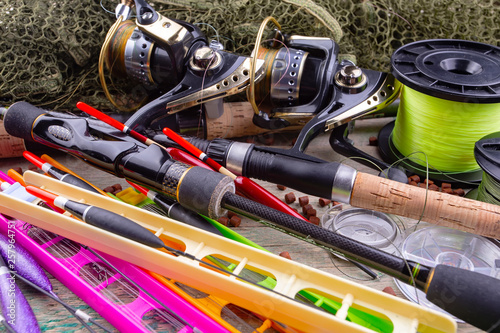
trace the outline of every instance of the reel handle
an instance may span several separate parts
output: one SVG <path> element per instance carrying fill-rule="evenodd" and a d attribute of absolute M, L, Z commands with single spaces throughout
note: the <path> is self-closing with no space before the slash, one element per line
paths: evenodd
<path fill-rule="evenodd" d="M 500 332 L 500 280 L 495 278 L 472 271 L 462 269 L 455 267 L 443 265 L 438 265 L 434 268 L 432 277 L 428 285 L 426 296 L 427 299 L 451 314 L 483 330 L 490 332 Z"/>
<path fill-rule="evenodd" d="M 436 224 L 496 239 L 500 237 L 500 206 L 435 191 L 426 191 L 426 189 L 401 183 L 369 174 L 358 172 L 355 179 L 350 202 L 352 206 L 403 216 Z"/>

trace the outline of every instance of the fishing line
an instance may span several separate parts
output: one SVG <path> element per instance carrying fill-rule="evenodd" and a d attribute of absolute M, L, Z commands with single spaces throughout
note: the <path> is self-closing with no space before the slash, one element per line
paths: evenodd
<path fill-rule="evenodd" d="M 403 155 L 408 156 L 411 152 L 421 151 L 425 152 L 430 164 L 439 170 L 445 170 L 449 173 L 458 173 L 474 171 L 479 168 L 475 160 L 473 152 L 474 143 L 483 136 L 500 129 L 500 116 L 493 116 L 500 111 L 500 104 L 489 104 L 463 103 L 441 99 L 424 94 L 406 86 L 402 88 L 397 118 L 392 135 L 393 144 Z"/>
<path fill-rule="evenodd" d="M 244 320 L 233 311 L 222 304 L 215 300 L 207 294 L 208 298 L 206 300 L 211 303 L 215 306 L 222 312 L 230 319 L 237 322 L 241 326 L 241 325 L 248 326 L 247 328 L 252 332 L 254 331 L 253 327 L 251 326 Z M 242 275 L 246 273 L 248 278 L 252 280 L 255 283 L 257 283 L 264 280 L 269 277 L 262 274 L 258 273 L 244 267 L 241 273 Z M 168 217 L 165 212 L 152 203 L 144 204 L 140 208 L 157 214 L 163 216 Z M 206 257 L 224 269 L 230 269 L 229 266 L 234 264 L 213 256 Z M 192 297 L 195 297 L 190 293 L 189 293 L 184 289 L 182 289 Z M 228 319 L 222 319 L 226 321 Z M 241 331 L 241 327 L 239 328 Z"/>
<path fill-rule="evenodd" d="M 91 332 L 96 332 L 84 321 L 86 320 L 94 324 L 105 331 L 111 333 L 112 331 L 106 328 L 97 322 L 92 318 L 84 312 L 76 309 L 71 306 L 52 294 L 41 288 L 27 279 L 26 279 L 14 271 L 9 270 L 9 272 L 34 289 L 43 294 L 62 305 L 64 307 L 76 318 Z"/>
<path fill-rule="evenodd" d="M 96 263 L 94 258 L 81 251 L 85 246 L 73 242 L 64 238 L 51 244 L 50 249 L 61 258 L 65 258 L 72 266 L 71 266 L 78 274 L 82 279 L 87 280 L 90 285 L 94 288 L 109 280 L 109 277 L 117 274 L 107 270 L 106 268 Z M 107 288 L 102 288 L 100 291 L 112 302 L 121 306 L 123 311 L 127 313 L 131 317 L 141 322 L 142 318 L 139 318 L 136 313 L 130 310 L 120 298 Z M 77 253 L 88 261 L 93 262 L 106 272 L 106 280 L 101 280 L 93 274 L 92 270 L 98 274 L 95 268 L 91 268 L 87 265 L 83 266 L 79 265 L 73 258 Z M 30 237 L 44 244 L 49 244 L 54 239 L 43 229 L 30 225 Z M 118 278 L 112 283 L 118 283 L 121 288 L 126 294 L 130 298 L 136 299 L 139 295 L 138 290 L 131 288 L 130 284 L 124 282 Z M 163 312 L 156 311 L 159 317 L 170 324 L 169 317 L 165 316 Z M 143 299 L 149 306 L 156 310 L 156 306 L 148 301 Z M 149 329 L 155 331 L 148 324 L 142 323 Z M 165 306 L 161 302 L 157 303 L 164 306 L 167 311 L 172 311 Z M 123 278 L 127 278 L 117 271 Z"/>
<path fill-rule="evenodd" d="M 408 44 L 395 51 L 391 59 L 392 73 L 403 85 L 396 120 L 385 126 L 379 133 L 379 148 L 385 160 L 392 161 L 419 151 L 426 153 L 431 168 L 428 173 L 433 180 L 462 183 L 479 183 L 481 179 L 481 170 L 475 161 L 473 153 L 474 143 L 482 137 L 498 130 L 500 126 L 500 93 L 496 88 L 500 83 L 500 48 L 486 44 L 468 41 L 444 39 L 442 40 L 425 40 Z M 419 159 L 411 159 L 404 163 L 404 167 L 411 172 L 422 175 L 424 166 Z"/>
<path fill-rule="evenodd" d="M 115 14 L 115 12 L 113 11 L 111 11 L 106 8 L 105 7 L 103 3 L 103 0 L 100 0 L 100 5 L 101 7 L 105 12 L 114 16 Z"/>
<path fill-rule="evenodd" d="M 17 333 L 5 319 L 0 313 L 0 323 L 2 323 L 2 324 L 6 329 L 9 333 Z"/>
<path fill-rule="evenodd" d="M 83 248 L 89 251 L 94 255 L 97 257 L 107 265 L 117 272 L 129 282 L 134 285 L 142 291 L 166 310 L 170 312 L 175 313 L 175 312 L 168 307 L 155 297 L 147 291 L 141 286 L 126 275 L 120 271 L 117 267 L 112 264 L 106 259 L 96 252 L 96 251 L 85 245 L 82 245 Z M 193 328 L 194 327 L 187 322 L 184 322 L 186 326 Z"/>
<path fill-rule="evenodd" d="M 115 35 L 119 29 L 123 27 L 123 31 L 120 33 L 131 33 L 130 29 L 134 30 L 135 25 L 127 23 L 122 15 L 119 15 L 114 24 L 110 28 L 101 47 L 98 63 L 98 76 L 102 87 L 105 94 L 108 99 L 118 110 L 126 112 L 134 111 L 135 107 L 128 108 L 124 106 L 118 104 L 114 98 L 109 91 L 104 73 L 104 66 L 106 55 L 109 54 L 108 51 L 111 41 L 120 37 Z M 114 53 L 109 55 L 109 67 L 110 71 L 112 70 L 116 61 L 119 60 L 119 57 L 124 55 L 124 52 L 118 52 L 113 60 Z M 145 101 L 147 97 L 144 97 L 144 99 L 138 103 L 141 105 Z M 118 44 L 122 49 L 126 46 L 122 44 Z"/>
<path fill-rule="evenodd" d="M 255 101 L 255 72 L 260 45 L 262 40 L 262 36 L 264 32 L 265 27 L 267 26 L 268 22 L 272 22 L 279 30 L 281 30 L 281 26 L 274 17 L 268 16 L 263 21 L 261 24 L 257 35 L 254 49 L 252 53 L 249 71 L 249 86 L 247 92 L 247 98 L 251 105 L 253 109 L 255 114 L 258 115 L 259 111 L 258 107 Z"/>
<path fill-rule="evenodd" d="M 481 168 L 483 170 L 482 181 L 476 192 L 478 193 L 468 193 L 467 197 L 476 199 L 477 200 L 493 204 L 500 205 L 500 153 L 499 155 L 500 147 L 500 132 L 495 132 L 483 138 L 475 144 L 474 153 L 478 164 Z"/>
<path fill-rule="evenodd" d="M 328 210 L 323 216 L 321 220 L 321 226 L 325 229 L 345 236 L 388 253 L 394 253 L 398 245 L 395 243 L 400 243 L 402 235 L 402 231 L 397 224 L 394 216 L 378 212 L 359 208 L 351 208 L 343 209 L 342 205 L 336 205 Z M 363 281 L 371 281 L 369 280 L 360 278 L 343 271 L 334 261 L 335 252 L 329 251 L 331 261 L 338 270 L 346 276 L 354 280 Z M 372 280 L 380 277 L 378 275 L 372 276 Z M 343 255 L 341 259 L 346 259 Z"/>
<path fill-rule="evenodd" d="M 218 32 L 214 26 L 208 23 L 198 22 L 200 23 L 194 23 L 194 25 L 205 25 L 209 27 L 215 32 L 215 36 L 217 37 L 217 42 L 220 43 L 219 36 Z"/>
<path fill-rule="evenodd" d="M 500 205 L 500 182 L 499 182 L 485 172 L 483 174 L 483 178 L 478 190 L 477 200 L 498 205 Z"/>
<path fill-rule="evenodd" d="M 200 96 L 201 94 L 200 100 L 199 119 L 197 129 L 197 136 L 201 135 L 200 134 L 199 132 L 201 127 L 202 117 L 203 112 L 202 111 L 203 95 L 205 79 L 210 68 L 212 64 L 217 58 L 216 54 L 215 56 L 211 58 L 203 73 L 201 85 L 200 90 Z"/>

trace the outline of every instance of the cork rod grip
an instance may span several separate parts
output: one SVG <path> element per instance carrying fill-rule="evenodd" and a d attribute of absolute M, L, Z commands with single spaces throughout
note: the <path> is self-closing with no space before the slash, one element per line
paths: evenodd
<path fill-rule="evenodd" d="M 358 172 L 353 186 L 350 204 L 354 206 L 407 217 L 418 220 L 422 216 L 423 221 L 472 233 L 488 237 L 500 238 L 500 206 L 460 197 L 440 192 L 432 191 L 386 179 L 374 175 Z"/>

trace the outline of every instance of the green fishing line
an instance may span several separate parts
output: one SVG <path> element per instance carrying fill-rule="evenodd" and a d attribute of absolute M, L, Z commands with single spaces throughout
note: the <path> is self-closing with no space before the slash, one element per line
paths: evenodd
<path fill-rule="evenodd" d="M 428 162 L 433 168 L 447 172 L 466 172 L 480 169 L 475 160 L 474 153 L 474 143 L 486 135 L 497 131 L 500 126 L 500 118 L 497 114 L 500 110 L 500 103 L 468 103 L 452 101 L 438 98 L 421 93 L 404 85 L 401 93 L 399 109 L 392 134 L 392 142 L 402 155 L 408 156 L 415 152 L 424 152 L 428 158 Z M 417 164 L 422 165 L 420 160 L 411 160 Z"/>
<path fill-rule="evenodd" d="M 477 200 L 484 202 L 493 204 L 500 205 L 500 183 L 492 177 L 485 172 L 483 175 L 482 181 L 478 189 Z"/>

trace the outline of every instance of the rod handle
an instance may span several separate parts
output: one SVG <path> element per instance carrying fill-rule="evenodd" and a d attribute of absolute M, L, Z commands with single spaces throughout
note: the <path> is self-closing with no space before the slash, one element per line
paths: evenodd
<path fill-rule="evenodd" d="M 353 186 L 350 203 L 353 206 L 398 215 L 428 222 L 496 239 L 500 237 L 500 206 L 435 191 L 426 191 L 426 189 L 401 183 L 369 174 L 358 172 Z"/>
<path fill-rule="evenodd" d="M 446 265 L 437 265 L 434 270 L 433 274 L 427 289 L 426 296 L 428 300 L 437 305 L 449 313 L 463 320 L 468 323 L 488 332 L 500 332 L 500 280 L 483 274 Z"/>
<path fill-rule="evenodd" d="M 278 154 L 252 150 L 250 158 L 246 158 L 246 164 L 243 168 L 243 175 L 247 177 L 259 179 L 286 186 L 302 192 L 321 197 L 328 198 L 332 198 L 332 188 L 340 164 L 335 162 L 327 163 L 317 163 Z"/>

